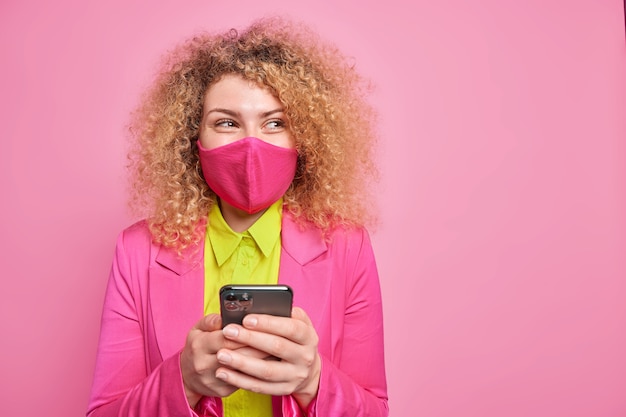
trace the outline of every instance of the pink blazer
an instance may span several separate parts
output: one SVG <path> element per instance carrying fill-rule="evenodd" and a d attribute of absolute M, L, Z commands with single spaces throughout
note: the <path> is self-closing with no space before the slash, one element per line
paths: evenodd
<path fill-rule="evenodd" d="M 104 303 L 95 374 L 88 411 L 88 417 L 111 416 L 155 417 L 176 416 L 222 416 L 221 399 L 204 397 L 194 411 L 188 406 L 183 388 L 179 359 L 188 332 L 203 315 L 203 241 L 178 256 L 175 252 L 152 242 L 145 222 L 139 222 L 122 232 L 119 236 Z M 388 410 L 383 345 L 383 322 L 378 274 L 369 238 L 365 230 L 335 230 L 329 243 L 322 239 L 318 230 L 312 227 L 302 230 L 285 212 L 282 229 L 282 247 L 279 282 L 291 286 L 294 292 L 294 304 L 303 308 L 311 318 L 319 336 L 319 351 L 322 358 L 322 370 L 318 396 L 306 412 L 307 416 L 349 417 L 366 416 L 388 416 Z M 304 415 L 292 397 L 274 397 L 274 415 L 292 417 Z"/>

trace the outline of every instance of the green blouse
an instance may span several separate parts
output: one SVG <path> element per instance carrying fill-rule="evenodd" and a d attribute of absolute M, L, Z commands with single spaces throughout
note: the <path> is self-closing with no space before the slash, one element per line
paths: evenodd
<path fill-rule="evenodd" d="M 220 309 L 218 293 L 221 286 L 229 284 L 277 284 L 280 261 L 281 245 L 282 198 L 268 208 L 264 214 L 246 231 L 242 233 L 234 232 L 226 222 L 217 204 L 215 204 L 209 213 L 204 252 L 205 283 L 204 288 L 204 314 L 219 313 Z M 266 417 L 272 417 L 272 405 L 271 396 L 251 392 L 240 389 L 228 397 L 222 398 L 224 417 L 246 417 L 251 415 Z"/>

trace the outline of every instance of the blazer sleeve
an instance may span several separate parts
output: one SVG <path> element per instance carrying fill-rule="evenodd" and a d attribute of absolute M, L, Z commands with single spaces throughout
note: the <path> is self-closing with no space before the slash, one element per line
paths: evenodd
<path fill-rule="evenodd" d="M 180 367 L 179 354 L 171 356 L 150 370 L 144 341 L 145 323 L 143 313 L 149 261 L 140 259 L 139 253 L 149 259 L 149 238 L 139 239 L 140 233 L 132 233 L 129 238 L 126 231 L 119 236 L 105 296 L 94 379 L 87 415 L 91 417 L 101 417 L 124 416 L 132 417 L 147 416 L 198 416 L 189 406 L 185 396 Z M 137 244 L 143 245 L 144 250 L 137 250 Z"/>
<path fill-rule="evenodd" d="M 383 325 L 381 294 L 378 273 L 370 240 L 366 231 L 363 229 L 352 234 L 347 243 L 345 265 L 346 283 L 345 308 L 343 312 L 343 334 L 340 345 L 340 353 L 331 358 L 322 355 L 322 366 L 319 390 L 316 399 L 311 403 L 306 411 L 305 416 L 362 417 L 385 417 L 389 415 L 384 356 Z M 296 410 L 295 405 L 283 404 L 283 410 Z"/>

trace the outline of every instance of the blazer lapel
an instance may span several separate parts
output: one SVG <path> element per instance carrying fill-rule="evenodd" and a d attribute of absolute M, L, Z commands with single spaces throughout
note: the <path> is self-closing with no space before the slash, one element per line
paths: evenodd
<path fill-rule="evenodd" d="M 282 249 L 279 273 L 279 282 L 290 286 L 294 293 L 294 305 L 302 308 L 307 312 L 315 327 L 320 331 L 325 316 L 329 315 L 330 307 L 330 299 L 331 275 L 329 271 L 329 261 L 325 256 L 328 250 L 328 246 L 319 229 L 312 226 L 304 229 L 294 222 L 290 215 L 286 212 L 283 216 L 282 235 Z"/>
<path fill-rule="evenodd" d="M 150 305 L 158 347 L 162 358 L 167 358 L 176 353 L 183 347 L 189 330 L 203 317 L 204 307 L 204 275 L 203 258 L 204 238 L 198 244 L 186 249 L 180 256 L 173 250 L 161 246 L 154 262 L 151 266 L 149 287 L 150 299 Z"/>
<path fill-rule="evenodd" d="M 281 236 L 281 243 L 283 251 L 287 253 L 292 258 L 300 265 L 304 266 L 328 250 L 327 245 L 322 236 L 320 230 L 315 227 L 310 226 L 303 228 L 296 223 L 293 218 L 288 212 L 284 212 L 283 216 Z"/>

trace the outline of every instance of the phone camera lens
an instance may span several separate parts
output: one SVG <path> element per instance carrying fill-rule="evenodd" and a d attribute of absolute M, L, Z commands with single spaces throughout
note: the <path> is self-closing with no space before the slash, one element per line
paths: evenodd
<path fill-rule="evenodd" d="M 249 294 L 247 293 L 243 293 L 242 295 L 241 293 L 240 301 L 249 301 L 250 299 Z"/>
<path fill-rule="evenodd" d="M 234 293 L 230 293 L 226 295 L 225 299 L 228 301 L 237 301 L 237 298 L 235 294 Z"/>

